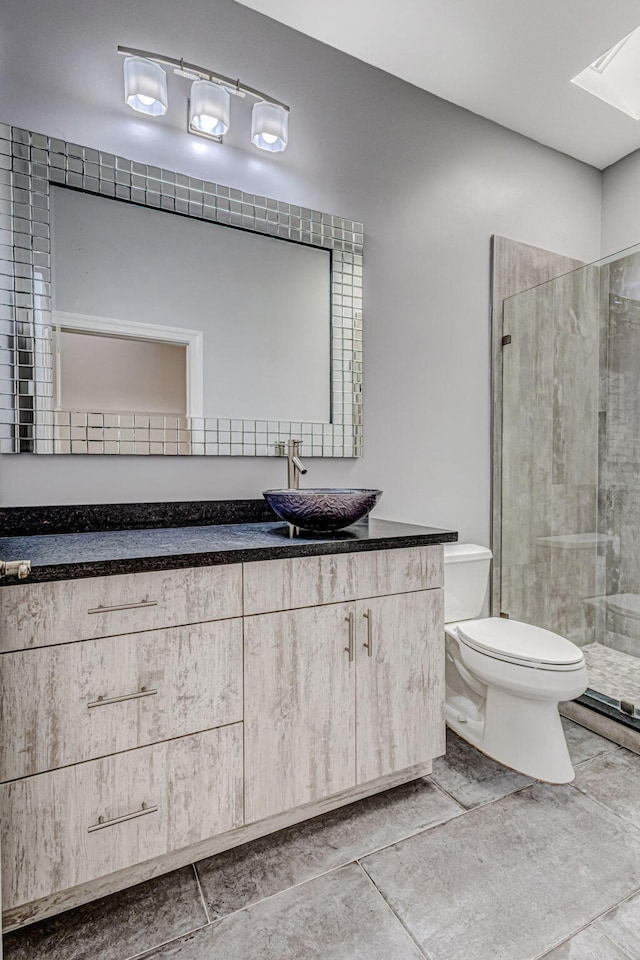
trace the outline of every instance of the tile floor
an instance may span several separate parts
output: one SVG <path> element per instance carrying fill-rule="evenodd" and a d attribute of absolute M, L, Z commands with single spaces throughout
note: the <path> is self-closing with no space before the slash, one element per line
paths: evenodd
<path fill-rule="evenodd" d="M 433 775 L 291 828 L 81 908 L 5 936 L 5 960 L 322 960 L 585 960 L 640 960 L 640 758 L 570 721 L 564 721 L 577 773 L 575 785 L 560 787 L 545 786 L 500 767 L 451 734 L 446 755 L 435 763 Z"/>
<path fill-rule="evenodd" d="M 599 643 L 592 643 L 582 648 L 589 674 L 589 687 L 614 699 L 626 699 L 640 707 L 640 659 L 618 650 Z"/>

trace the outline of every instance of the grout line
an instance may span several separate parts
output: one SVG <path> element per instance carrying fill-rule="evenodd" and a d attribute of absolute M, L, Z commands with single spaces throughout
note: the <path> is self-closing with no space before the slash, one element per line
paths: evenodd
<path fill-rule="evenodd" d="M 632 828 L 636 832 L 640 830 L 640 826 L 638 823 L 634 822 L 616 811 L 597 798 L 588 793 L 586 790 L 574 784 L 571 785 L 582 795 L 600 808 L 621 821 L 624 825 Z"/>
<path fill-rule="evenodd" d="M 285 888 L 246 904 L 231 911 L 223 916 L 211 921 L 211 926 L 224 923 L 231 918 L 238 914 L 246 911 L 258 905 L 285 895 L 290 892 L 306 885 L 316 880 L 336 872 L 350 865 L 357 865 L 357 861 L 353 860 L 347 860 L 347 861 L 313 876 L 304 879 Z"/>
<path fill-rule="evenodd" d="M 146 958 L 152 959 L 156 952 L 173 943 L 177 943 L 187 937 L 190 937 L 199 931 L 207 929 L 209 925 L 205 924 L 194 928 L 193 929 L 182 933 L 168 940 L 147 948 L 128 957 L 127 960 L 144 960 Z"/>
<path fill-rule="evenodd" d="M 441 793 L 446 797 L 454 802 L 461 810 L 463 814 L 469 812 L 467 808 L 451 793 L 435 779 L 432 773 L 425 778 Z"/>
<path fill-rule="evenodd" d="M 142 951 L 130 956 L 126 960 L 143 960 L 169 944 L 178 942 L 184 938 L 189 937 L 215 923 L 223 922 L 234 915 L 266 901 L 283 895 L 297 888 L 352 864 L 361 870 L 423 956 L 426 955 L 402 920 L 396 913 L 372 879 L 361 861 L 398 844 L 443 826 L 466 815 L 493 804 L 498 803 L 527 790 L 540 782 L 534 780 L 502 796 L 494 798 L 467 809 L 445 788 L 433 778 L 433 774 L 422 777 L 441 794 L 454 802 L 461 812 L 447 818 L 438 820 L 416 829 L 381 846 L 373 848 L 304 879 L 292 885 L 239 907 L 212 921 L 195 863 L 191 864 L 206 918 L 206 923 L 183 932 L 167 941 L 146 948 Z M 600 914 L 572 933 L 564 940 L 552 947 L 551 952 L 614 909 L 640 893 L 640 887 L 617 903 L 608 907 Z M 638 826 L 617 813 L 572 783 L 568 785 L 625 824 L 637 830 Z M 595 760 L 619 749 L 618 745 L 612 743 L 611 750 L 586 759 L 576 766 Z M 548 956 L 548 951 L 536 959 L 543 960 Z M 611 938 L 607 937 L 623 953 L 625 952 Z M 605 936 L 604 930 L 597 929 Z"/>
<path fill-rule="evenodd" d="M 289 892 L 353 864 L 361 870 L 394 917 L 424 958 L 429 959 L 403 921 L 396 913 L 368 873 L 361 861 L 398 844 L 443 826 L 468 814 L 500 802 L 527 790 L 542 782 L 534 780 L 509 793 L 469 808 L 464 807 L 454 796 L 435 780 L 432 774 L 423 777 L 444 796 L 453 801 L 460 810 L 458 814 L 445 819 L 436 821 L 382 845 L 306 878 L 292 885 L 239 907 L 222 917 L 211 920 L 198 875 L 196 865 L 192 864 L 207 919 L 207 925 L 224 922 L 236 914 L 264 902 L 284 895 Z M 635 891 L 618 903 L 611 906 L 551 949 L 555 949 L 572 938 L 615 908 L 640 893 L 640 889 Z M 625 824 L 630 823 L 624 819 L 571 783 L 565 786 L 571 787 L 617 817 Z M 190 935 L 205 927 L 198 927 L 166 943 L 178 942 L 182 938 Z M 142 960 L 150 955 L 148 950 L 128 960 Z M 599 754 L 580 762 L 585 763 L 605 755 Z M 618 745 L 612 744 L 612 748 L 605 753 L 610 753 L 618 749 Z M 536 959 L 543 960 L 548 956 L 548 951 Z M 151 949 L 157 950 L 166 945 L 163 943 Z M 618 945 L 611 941 L 619 949 L 624 953 Z"/>
<path fill-rule="evenodd" d="M 369 883 L 383 902 L 390 914 L 405 932 L 409 939 L 413 942 L 420 954 L 426 960 L 430 960 L 415 937 L 402 918 L 398 915 L 382 892 L 377 886 L 362 864 L 358 861 L 357 865 L 367 879 Z"/>
<path fill-rule="evenodd" d="M 211 918 L 209 912 L 207 903 L 202 887 L 196 865 L 195 863 L 191 865 L 194 873 L 196 883 L 206 918 L 207 924 L 211 924 Z"/>
<path fill-rule="evenodd" d="M 458 819 L 461 814 L 447 819 L 435 821 L 427 827 L 419 828 L 413 832 L 401 836 L 391 842 L 351 857 L 329 867 L 303 879 L 283 889 L 246 903 L 224 915 L 209 921 L 211 923 L 221 922 L 238 913 L 318 879 L 352 864 L 359 864 L 359 858 L 363 859 L 417 836 L 430 830 L 444 825 L 452 820 Z"/>
<path fill-rule="evenodd" d="M 451 821 L 456 820 L 468 812 L 459 803 L 460 813 L 449 818 L 436 820 L 426 826 L 419 827 L 414 830 L 378 847 L 374 847 L 318 872 L 283 889 L 259 898 L 233 910 L 223 916 L 207 922 L 212 923 L 222 922 L 230 917 L 255 905 L 283 894 L 352 864 L 359 864 L 359 861 L 412 838 L 442 826 Z M 446 791 L 442 790 L 437 784 L 431 784 L 437 787 L 447 796 Z M 196 864 L 192 864 L 192 865 L 198 877 Z M 423 777 L 431 783 L 428 776 Z"/>
<path fill-rule="evenodd" d="M 532 779 L 531 782 L 521 786 L 501 796 L 492 798 L 475 805 L 468 808 L 463 805 L 451 794 L 443 787 L 439 784 L 436 784 L 440 790 L 456 802 L 461 807 L 463 814 L 470 814 L 477 810 L 483 809 L 493 804 L 499 803 L 532 787 L 538 785 L 547 786 L 544 782 Z M 552 786 L 571 786 L 572 784 L 566 785 L 549 785 Z M 458 819 L 456 816 L 449 819 Z"/>
<path fill-rule="evenodd" d="M 587 757 L 580 761 L 572 761 L 574 768 L 582 767 L 581 766 L 610 755 L 612 754 L 626 749 L 620 745 L 616 744 L 611 741 L 611 748 L 603 751 L 590 757 Z"/>
<path fill-rule="evenodd" d="M 600 927 L 596 927 L 597 931 L 603 936 L 605 940 L 612 944 L 621 954 L 627 960 L 634 960 L 629 953 L 621 946 L 615 941 Z"/>
<path fill-rule="evenodd" d="M 638 888 L 618 902 L 608 907 L 595 917 L 590 920 L 553 946 L 545 953 L 535 958 L 535 960 L 545 960 L 552 952 L 592 926 L 616 947 L 625 957 L 629 956 L 625 950 L 610 937 L 596 924 L 610 912 L 636 897 L 640 894 L 640 888 Z M 633 960 L 633 958 L 628 959 Z"/>

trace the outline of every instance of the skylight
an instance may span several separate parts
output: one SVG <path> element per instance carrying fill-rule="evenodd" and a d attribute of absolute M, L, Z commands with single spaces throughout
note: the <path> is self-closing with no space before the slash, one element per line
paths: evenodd
<path fill-rule="evenodd" d="M 640 26 L 619 41 L 574 78 L 572 82 L 634 119 L 640 119 Z"/>

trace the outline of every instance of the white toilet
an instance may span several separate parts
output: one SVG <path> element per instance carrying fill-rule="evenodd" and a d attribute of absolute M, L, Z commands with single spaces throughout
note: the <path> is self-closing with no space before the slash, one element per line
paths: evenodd
<path fill-rule="evenodd" d="M 444 545 L 445 557 L 446 721 L 448 726 L 464 739 L 495 760 L 524 774 L 550 783 L 567 783 L 575 778 L 558 710 L 559 702 L 576 698 L 587 690 L 588 680 L 584 658 L 580 648 L 562 636 L 541 628 L 515 620 L 499 618 L 479 619 L 486 599 L 492 553 L 486 548 L 471 544 Z"/>

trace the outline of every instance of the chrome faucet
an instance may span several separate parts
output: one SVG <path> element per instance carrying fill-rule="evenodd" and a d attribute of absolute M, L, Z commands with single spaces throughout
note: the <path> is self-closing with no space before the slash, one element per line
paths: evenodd
<path fill-rule="evenodd" d="M 301 460 L 299 456 L 302 440 L 290 439 L 288 442 L 288 489 L 299 489 L 299 485 L 300 475 L 307 474 L 307 468 Z"/>

